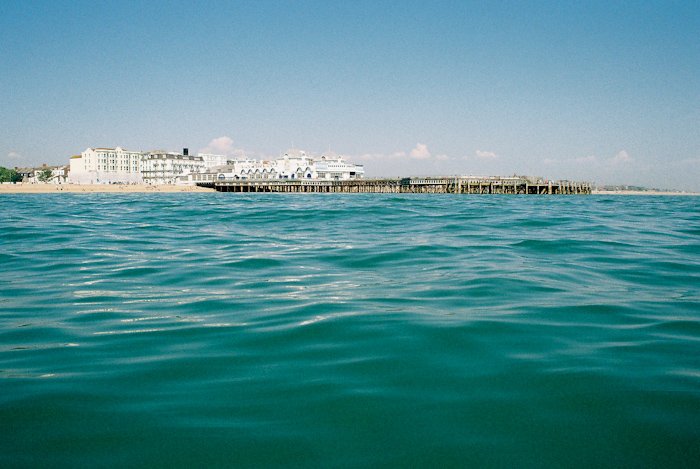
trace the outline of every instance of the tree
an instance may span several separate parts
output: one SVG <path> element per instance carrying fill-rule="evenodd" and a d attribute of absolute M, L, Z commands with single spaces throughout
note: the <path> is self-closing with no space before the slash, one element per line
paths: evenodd
<path fill-rule="evenodd" d="M 13 169 L 8 169 L 0 166 L 0 182 L 18 182 L 22 180 L 21 176 Z"/>
<path fill-rule="evenodd" d="M 49 169 L 43 169 L 37 176 L 38 180 L 45 183 L 49 181 L 52 177 L 52 171 Z"/>

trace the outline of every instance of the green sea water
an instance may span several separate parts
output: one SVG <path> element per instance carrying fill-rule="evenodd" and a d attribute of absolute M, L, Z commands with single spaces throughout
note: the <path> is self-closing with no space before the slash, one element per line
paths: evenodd
<path fill-rule="evenodd" d="M 611 196 L 512 196 L 341 194 L 212 194 L 68 194 L 0 195 L 0 467 L 575 467 L 697 467 L 700 457 L 700 197 Z"/>

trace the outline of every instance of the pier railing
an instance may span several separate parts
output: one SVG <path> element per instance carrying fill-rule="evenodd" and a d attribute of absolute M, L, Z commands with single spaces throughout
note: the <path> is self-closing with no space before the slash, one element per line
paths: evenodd
<path fill-rule="evenodd" d="M 583 182 L 561 181 L 529 180 L 521 178 L 491 178 L 438 177 L 432 178 L 370 179 L 344 180 L 324 180 L 254 179 L 224 180 L 196 183 L 200 186 L 212 188 L 220 192 L 267 192 L 290 193 L 439 193 L 474 194 L 590 194 L 592 189 L 591 184 Z"/>

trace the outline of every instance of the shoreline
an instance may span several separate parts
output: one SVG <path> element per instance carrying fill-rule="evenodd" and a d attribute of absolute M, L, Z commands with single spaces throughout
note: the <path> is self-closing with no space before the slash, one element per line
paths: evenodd
<path fill-rule="evenodd" d="M 33 193 L 37 194 L 56 193 L 175 193 L 190 192 L 211 193 L 216 192 L 212 189 L 196 186 L 170 185 L 124 184 L 14 184 L 0 183 L 0 194 L 12 194 Z M 591 195 L 651 195 L 674 196 L 698 196 L 700 193 L 692 192 L 648 191 L 607 191 L 593 190 Z"/>
<path fill-rule="evenodd" d="M 167 185 L 129 184 L 3 184 L 0 184 L 0 194 L 23 193 L 34 193 L 38 194 L 49 193 L 168 193 L 191 192 L 215 192 L 211 189 L 195 186 Z"/>

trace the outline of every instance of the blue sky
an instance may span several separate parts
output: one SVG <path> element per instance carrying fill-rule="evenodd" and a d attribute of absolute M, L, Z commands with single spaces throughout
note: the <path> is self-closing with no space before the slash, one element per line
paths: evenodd
<path fill-rule="evenodd" d="M 561 2 L 543 1 L 462 1 L 350 2 L 321 1 L 193 2 L 43 2 L 0 0 L 0 165 L 7 167 L 63 163 L 89 146 L 114 146 L 145 151 L 153 149 L 203 151 L 272 159 L 293 145 L 315 155 L 329 149 L 365 166 L 367 176 L 475 174 L 480 175 L 530 174 L 553 178 L 700 191 L 700 1 Z"/>

